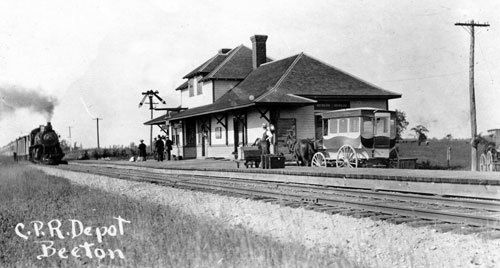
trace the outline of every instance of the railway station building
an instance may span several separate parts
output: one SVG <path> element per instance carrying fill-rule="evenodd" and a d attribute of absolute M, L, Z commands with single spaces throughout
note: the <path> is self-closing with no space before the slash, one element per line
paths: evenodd
<path fill-rule="evenodd" d="M 346 108 L 369 107 L 389 109 L 389 99 L 401 98 L 401 95 L 378 87 L 313 57 L 303 53 L 276 60 L 269 59 L 266 54 L 266 42 L 268 37 L 264 35 L 251 36 L 252 48 L 241 45 L 232 49 L 221 49 L 212 57 L 184 76 L 185 82 L 174 90 L 180 91 L 183 108 L 143 123 L 147 125 L 160 125 L 167 128 L 174 145 L 172 153 L 187 159 L 194 158 L 221 157 L 234 159 L 239 146 L 247 146 L 253 143 L 257 138 L 262 137 L 262 123 L 274 124 L 278 152 L 287 153 L 286 139 L 290 137 L 296 139 L 322 139 L 322 122 L 321 113 L 326 111 Z"/>

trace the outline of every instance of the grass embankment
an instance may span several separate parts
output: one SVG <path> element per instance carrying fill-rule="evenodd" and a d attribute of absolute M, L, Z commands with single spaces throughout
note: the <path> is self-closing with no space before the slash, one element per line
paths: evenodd
<path fill-rule="evenodd" d="M 451 147 L 450 169 L 459 169 L 457 170 L 468 169 L 470 166 L 470 144 L 468 140 L 439 140 L 431 139 L 427 146 L 424 142 L 419 146 L 417 142 L 405 142 L 398 144 L 401 157 L 414 158 L 418 158 L 417 162 L 422 169 L 448 169 L 447 154 L 448 147 Z"/>
<path fill-rule="evenodd" d="M 241 267 L 312 266 L 323 267 L 340 266 L 344 267 L 347 263 L 338 257 L 305 248 L 299 245 L 279 243 L 269 238 L 258 236 L 243 229 L 228 229 L 221 224 L 181 213 L 173 208 L 141 202 L 122 196 L 114 195 L 91 188 L 73 185 L 68 180 L 43 174 L 27 165 L 4 164 L 0 163 L 0 266 L 56 266 L 71 267 L 83 265 L 95 266 L 101 264 L 126 266 L 209 267 Z M 63 258 L 56 253 L 48 258 L 37 259 L 43 252 L 43 245 L 49 246 L 48 242 L 39 241 L 52 241 L 55 249 L 65 248 L 66 252 L 62 253 Z M 59 238 L 56 230 L 52 237 L 46 224 L 53 219 L 61 220 L 61 235 L 64 239 Z M 76 223 L 74 232 L 80 235 L 72 239 L 72 227 L 70 219 L 79 220 L 88 230 L 91 237 L 84 234 Z M 36 237 L 32 221 L 41 221 L 44 225 L 40 232 L 44 232 L 45 236 Z M 15 233 L 15 227 L 22 222 L 26 228 L 19 228 L 21 234 L 29 238 L 25 240 Z M 120 234 L 118 221 L 112 217 L 120 217 L 130 222 L 122 222 L 124 234 Z M 103 236 L 101 244 L 97 239 L 96 232 L 105 232 L 107 227 L 108 234 Z M 86 255 L 85 242 L 95 244 L 88 247 L 92 258 Z M 71 252 L 76 246 L 79 257 L 73 256 Z M 115 253 L 114 259 L 110 258 L 108 249 Z M 124 259 L 120 258 L 119 251 L 123 252 Z M 105 258 L 98 259 L 104 252 Z M 57 221 L 53 221 L 51 225 L 56 226 Z"/>

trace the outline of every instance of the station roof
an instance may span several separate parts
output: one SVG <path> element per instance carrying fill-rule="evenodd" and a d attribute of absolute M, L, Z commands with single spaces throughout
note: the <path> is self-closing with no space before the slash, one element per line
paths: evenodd
<path fill-rule="evenodd" d="M 167 111 L 167 113 L 163 115 L 150 120 L 145 122 L 144 125 L 160 125 L 165 124 L 166 120 L 167 120 L 172 117 L 172 113 L 177 113 L 181 111 L 188 109 L 180 106 L 179 107 L 169 108 L 165 108 L 157 109 L 155 110 L 160 110 Z"/>
<path fill-rule="evenodd" d="M 170 116 L 168 115 L 163 115 L 158 117 L 157 117 L 148 121 L 144 122 L 144 125 L 161 125 L 165 123 L 168 118 L 170 118 Z"/>
<path fill-rule="evenodd" d="M 400 98 L 401 94 L 385 90 L 362 80 L 352 75 L 304 54 L 300 54 L 279 60 L 265 63 L 248 74 L 245 79 L 218 99 L 212 104 L 189 109 L 173 116 L 169 119 L 179 119 L 247 107 L 259 104 L 268 104 L 272 103 L 304 105 L 315 103 L 314 97 L 363 98 L 378 98 L 387 99 Z"/>

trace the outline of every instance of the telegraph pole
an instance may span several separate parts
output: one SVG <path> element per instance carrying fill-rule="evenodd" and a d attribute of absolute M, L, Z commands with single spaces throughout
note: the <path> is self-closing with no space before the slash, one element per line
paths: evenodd
<path fill-rule="evenodd" d="M 97 148 L 100 149 L 99 134 L 99 120 L 102 120 L 102 118 L 98 118 L 98 117 L 93 120 L 96 120 L 97 128 Z"/>
<path fill-rule="evenodd" d="M 472 141 L 471 152 L 471 171 L 477 171 L 477 145 L 474 141 L 477 135 L 476 109 L 475 99 L 474 76 L 474 60 L 475 38 L 475 27 L 488 27 L 491 25 L 487 24 L 475 23 L 473 19 L 469 22 L 461 23 L 455 23 L 455 26 L 462 26 L 470 28 L 471 39 L 470 50 L 469 75 L 469 82 L 470 104 L 471 130 L 471 137 Z"/>
<path fill-rule="evenodd" d="M 72 145 L 71 134 L 71 130 L 72 126 L 68 126 L 69 133 L 68 140 L 70 151 L 72 150 Z"/>
<path fill-rule="evenodd" d="M 153 153 L 153 133 L 152 135 L 153 129 L 153 125 L 150 125 L 150 152 Z M 150 108 L 149 108 L 151 112 L 151 121 L 153 118 L 153 104 L 153 95 L 149 95 L 149 100 Z"/>

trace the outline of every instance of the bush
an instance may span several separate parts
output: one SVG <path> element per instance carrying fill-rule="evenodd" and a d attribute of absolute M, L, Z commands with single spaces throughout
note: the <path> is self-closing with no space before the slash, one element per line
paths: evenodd
<path fill-rule="evenodd" d="M 92 154 L 92 158 L 95 158 L 93 159 L 98 160 L 100 157 L 100 155 L 97 149 L 93 150 Z"/>
<path fill-rule="evenodd" d="M 110 156 L 108 149 L 103 149 L 101 156 L 102 158 L 106 158 Z"/>
<path fill-rule="evenodd" d="M 86 160 L 90 159 L 90 158 L 87 151 L 85 150 L 82 155 L 77 159 L 82 160 Z"/>

